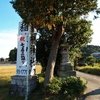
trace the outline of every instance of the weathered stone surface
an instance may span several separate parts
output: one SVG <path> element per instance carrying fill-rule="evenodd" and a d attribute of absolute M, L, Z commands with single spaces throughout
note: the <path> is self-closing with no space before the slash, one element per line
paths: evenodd
<path fill-rule="evenodd" d="M 10 95 L 23 96 L 25 96 L 26 92 L 26 86 L 27 88 L 26 83 L 26 76 L 18 76 L 16 75 L 11 77 L 12 79 L 10 87 L 9 92 Z M 39 82 L 38 79 L 39 78 L 35 75 L 36 76 L 29 76 L 28 79 L 28 91 L 29 93 L 37 87 Z"/>
<path fill-rule="evenodd" d="M 66 61 L 67 62 L 61 62 L 60 66 L 61 64 L 61 66 L 63 65 L 66 66 L 64 65 L 68 66 L 71 66 L 71 63 Z"/>
<path fill-rule="evenodd" d="M 70 62 L 68 58 L 68 54 L 70 53 L 68 50 L 69 45 L 62 44 L 61 46 L 62 50 L 61 52 L 62 56 L 62 59 L 60 64 L 61 66 L 60 65 L 58 72 L 57 70 L 57 75 L 60 77 L 75 76 L 76 76 L 76 72 L 72 69 L 75 69 L 72 67 Z"/>
<path fill-rule="evenodd" d="M 62 49 L 61 54 L 65 55 L 63 54 L 69 54 L 71 52 L 63 50 Z"/>
<path fill-rule="evenodd" d="M 61 65 L 59 68 L 59 70 L 64 71 L 72 71 L 73 69 L 73 67 L 71 66 L 67 66 L 66 68 L 66 65 Z"/>
<path fill-rule="evenodd" d="M 72 76 L 76 76 L 76 71 L 58 71 L 57 73 L 59 77 L 65 77 Z"/>

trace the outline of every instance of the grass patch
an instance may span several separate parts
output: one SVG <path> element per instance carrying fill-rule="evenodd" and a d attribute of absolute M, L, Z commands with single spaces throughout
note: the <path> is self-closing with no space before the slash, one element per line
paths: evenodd
<path fill-rule="evenodd" d="M 76 70 L 87 73 L 95 75 L 99 75 L 100 77 L 100 67 L 98 66 L 93 66 L 95 67 L 89 66 L 85 66 L 79 67 L 79 65 L 76 69 Z"/>
<path fill-rule="evenodd" d="M 15 75 L 16 73 L 16 66 L 0 66 L 0 100 L 23 100 L 26 98 L 24 97 L 18 97 L 10 96 L 8 95 L 9 91 L 9 89 L 11 81 L 11 76 Z M 36 74 L 40 74 L 42 69 L 43 68 L 39 65 L 36 66 L 37 71 L 36 69 Z M 40 77 L 40 82 L 44 81 L 43 80 L 43 77 Z M 37 100 L 36 98 L 35 100 Z"/>
<path fill-rule="evenodd" d="M 14 66 L 9 67 L 7 66 L 0 66 L 0 88 L 1 88 L 6 87 L 8 87 L 10 84 L 11 80 L 11 76 L 14 75 L 15 75 L 16 67 Z M 1 92 L 5 90 L 2 90 L 0 89 L 0 93 Z"/>
<path fill-rule="evenodd" d="M 16 66 L 0 66 L 0 87 L 4 85 L 8 85 L 8 84 L 11 80 L 11 76 L 15 75 L 16 73 Z M 40 74 L 42 69 L 40 65 L 37 65 L 36 67 L 37 71 L 36 69 L 36 74 Z"/>

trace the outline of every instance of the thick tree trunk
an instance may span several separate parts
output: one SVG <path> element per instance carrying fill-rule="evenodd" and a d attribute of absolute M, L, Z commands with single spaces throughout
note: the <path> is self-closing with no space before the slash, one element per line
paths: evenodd
<path fill-rule="evenodd" d="M 50 53 L 47 65 L 45 76 L 44 87 L 46 87 L 48 83 L 52 80 L 54 72 L 54 68 L 55 66 L 57 53 L 59 44 L 59 40 L 55 40 L 57 41 L 53 41 Z"/>
<path fill-rule="evenodd" d="M 52 27 L 53 41 L 50 53 L 48 61 L 46 70 L 44 83 L 44 87 L 46 87 L 48 83 L 52 80 L 54 72 L 54 68 L 55 66 L 57 53 L 60 39 L 62 35 L 64 32 L 63 22 L 61 22 L 61 23 L 55 26 L 56 25 L 52 26 Z"/>

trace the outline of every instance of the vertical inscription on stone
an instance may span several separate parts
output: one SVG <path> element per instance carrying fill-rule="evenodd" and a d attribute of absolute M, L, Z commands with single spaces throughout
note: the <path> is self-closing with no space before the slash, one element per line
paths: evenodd
<path fill-rule="evenodd" d="M 30 36 L 29 38 L 30 34 L 29 36 L 30 32 L 30 27 L 27 27 L 29 26 L 21 22 L 19 24 L 18 39 L 18 43 L 17 58 L 17 62 L 16 75 L 22 76 L 26 76 L 29 68 L 27 68 L 31 66 L 28 66 L 29 60 L 29 48 L 28 50 L 30 43 Z"/>
<path fill-rule="evenodd" d="M 16 75 L 23 76 L 27 76 L 27 74 L 34 75 L 35 73 L 36 59 L 36 33 L 33 31 L 31 31 L 31 28 L 27 25 L 23 23 L 20 22 L 19 24 L 18 39 L 18 45 L 17 58 L 17 62 Z"/>

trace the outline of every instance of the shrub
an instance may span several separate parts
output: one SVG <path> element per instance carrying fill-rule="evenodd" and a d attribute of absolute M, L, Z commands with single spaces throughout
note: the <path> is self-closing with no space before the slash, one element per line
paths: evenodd
<path fill-rule="evenodd" d="M 61 92 L 66 96 L 68 100 L 70 99 L 73 100 L 76 98 L 80 97 L 84 92 L 86 88 L 86 81 L 83 79 L 79 77 L 78 77 L 71 76 L 67 78 L 66 82 L 63 83 L 62 86 Z"/>
<path fill-rule="evenodd" d="M 85 67 L 77 67 L 77 70 L 87 73 L 95 75 L 99 75 L 100 77 L 100 67 L 98 66 L 93 67 L 89 66 Z"/>
<path fill-rule="evenodd" d="M 68 100 L 71 99 L 69 100 L 74 100 L 76 98 L 80 97 L 84 92 L 86 88 L 86 81 L 83 79 L 79 77 L 69 76 L 71 77 L 65 78 L 56 78 L 58 77 L 54 78 L 53 79 L 47 86 L 45 90 L 46 93 L 53 94 L 58 94 L 60 93 L 64 96 L 62 97 L 67 97 Z"/>
<path fill-rule="evenodd" d="M 47 85 L 46 90 L 47 93 L 54 94 L 58 94 L 61 89 L 62 84 L 63 82 L 61 81 L 65 79 L 61 78 L 54 77 L 51 82 Z"/>
<path fill-rule="evenodd" d="M 94 64 L 96 61 L 96 59 L 92 56 L 88 56 L 86 59 L 86 63 L 89 65 L 94 66 Z"/>

